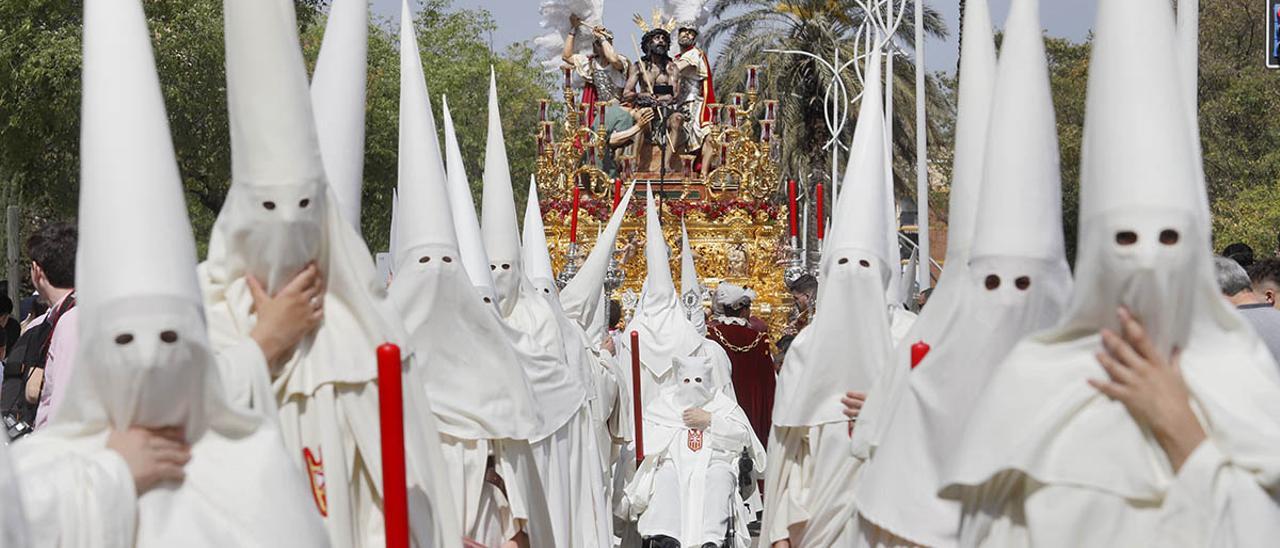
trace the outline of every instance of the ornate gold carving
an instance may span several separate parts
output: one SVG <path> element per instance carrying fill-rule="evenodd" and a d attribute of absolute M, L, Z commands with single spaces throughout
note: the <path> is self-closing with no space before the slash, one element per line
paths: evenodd
<path fill-rule="evenodd" d="M 756 123 L 751 117 L 757 107 L 758 95 L 749 92 L 739 104 L 713 104 L 711 129 L 703 146 L 712 148 L 703 155 L 705 178 L 697 169 L 668 174 L 662 186 L 657 173 L 620 173 L 628 181 L 654 182 L 654 191 L 662 196 L 662 220 L 675 284 L 679 284 L 680 219 L 685 220 L 702 285 L 712 290 L 723 280 L 754 289 L 758 295 L 751 312 L 770 326 L 770 341 L 776 341 L 788 322 L 793 304 L 784 284 L 786 224 L 785 207 L 770 203 L 781 181 L 780 170 L 772 154 L 772 141 L 756 138 Z M 569 244 L 569 202 L 573 185 L 585 180 L 578 227 L 579 261 L 591 250 L 613 198 L 610 177 L 593 162 L 583 162 L 585 156 L 603 160 L 606 146 L 602 123 L 593 131 L 581 118 L 583 111 L 570 88 L 563 89 L 567 115 L 562 122 L 543 122 L 560 128 L 556 136 L 540 135 L 543 147 L 537 161 L 536 178 L 543 207 L 548 244 L 556 273 L 564 270 Z M 627 292 L 639 293 L 645 277 L 643 188 L 639 188 L 618 238 L 616 253 L 626 279 L 610 298 L 619 299 Z M 618 154 L 614 162 L 634 165 L 638 152 L 633 145 Z M 594 104 L 596 118 L 602 116 L 602 104 Z"/>

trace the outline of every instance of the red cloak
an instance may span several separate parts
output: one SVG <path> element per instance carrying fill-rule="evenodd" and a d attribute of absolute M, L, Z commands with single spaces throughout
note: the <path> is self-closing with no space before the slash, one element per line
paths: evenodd
<path fill-rule="evenodd" d="M 713 320 L 708 326 L 708 338 L 719 344 L 729 356 L 732 366 L 731 376 L 739 405 L 744 411 L 762 445 L 767 445 L 770 431 L 776 379 L 767 331 L 747 326 L 724 324 Z"/>

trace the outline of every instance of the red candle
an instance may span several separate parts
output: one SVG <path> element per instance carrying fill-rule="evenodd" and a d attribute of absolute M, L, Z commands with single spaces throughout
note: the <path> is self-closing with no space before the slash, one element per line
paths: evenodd
<path fill-rule="evenodd" d="M 399 347 L 392 344 L 382 344 L 377 351 L 380 421 L 382 452 L 383 489 L 386 541 L 388 548 L 409 548 L 409 536 L 406 479 L 401 354 Z"/>
<path fill-rule="evenodd" d="M 580 188 L 575 184 L 572 193 L 571 225 L 570 228 L 570 243 L 576 243 L 577 239 L 578 216 L 578 212 L 580 197 Z"/>
<path fill-rule="evenodd" d="M 638 467 L 644 459 L 643 440 L 643 431 L 641 385 L 639 335 L 637 331 L 632 331 L 630 335 L 631 348 L 633 392 L 635 440 L 637 465 Z"/>
<path fill-rule="evenodd" d="M 821 182 L 817 182 L 815 191 L 816 197 L 816 219 L 817 217 L 816 232 L 817 237 L 820 241 L 825 238 L 824 213 L 824 186 Z"/>
<path fill-rule="evenodd" d="M 917 367 L 931 349 L 930 345 L 921 340 L 914 343 L 911 347 L 911 368 L 913 369 Z"/>
<path fill-rule="evenodd" d="M 546 99 L 539 99 L 539 121 L 544 122 L 548 121 L 548 105 L 549 101 Z"/>
<path fill-rule="evenodd" d="M 790 236 L 794 238 L 798 236 L 797 209 L 797 188 L 795 179 L 790 179 L 787 184 L 789 216 L 789 222 Z"/>
<path fill-rule="evenodd" d="M 623 186 L 621 178 L 615 178 L 614 182 L 613 197 L 613 205 L 611 211 L 615 211 L 619 206 L 622 199 Z"/>
<path fill-rule="evenodd" d="M 572 87 L 572 69 L 568 67 L 562 68 L 564 80 L 563 86 L 567 89 Z"/>

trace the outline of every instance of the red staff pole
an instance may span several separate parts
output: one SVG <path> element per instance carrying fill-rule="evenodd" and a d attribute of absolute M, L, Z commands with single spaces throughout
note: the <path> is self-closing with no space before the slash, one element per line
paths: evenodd
<path fill-rule="evenodd" d="M 377 348 L 382 457 L 384 512 L 387 548 L 409 548 L 409 538 L 406 481 L 401 355 L 400 348 L 394 344 L 386 343 Z"/>
<path fill-rule="evenodd" d="M 637 331 L 632 331 L 630 335 L 632 368 L 633 391 L 636 455 L 636 462 L 638 467 L 644 458 L 643 441 L 643 430 L 641 388 L 641 371 L 639 343 L 639 335 Z"/>
<path fill-rule="evenodd" d="M 816 218 L 817 222 L 816 229 L 816 236 L 819 241 L 823 240 L 825 236 L 824 185 L 820 181 L 816 185 L 815 196 L 816 194 Z"/>

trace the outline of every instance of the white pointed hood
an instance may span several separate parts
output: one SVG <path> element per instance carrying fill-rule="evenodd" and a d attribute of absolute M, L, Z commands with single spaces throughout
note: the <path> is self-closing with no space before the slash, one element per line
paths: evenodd
<path fill-rule="evenodd" d="M 506 315 L 510 314 L 523 291 L 521 286 L 527 283 L 527 274 L 521 257 L 520 234 L 517 224 L 517 215 L 499 108 L 495 77 L 491 68 L 488 102 L 488 127 L 483 178 L 483 196 L 481 210 L 481 228 L 498 298 L 499 308 Z"/>
<path fill-rule="evenodd" d="M 662 229 L 660 217 L 651 186 L 646 185 L 646 241 L 645 252 L 647 269 L 642 298 L 643 305 L 650 308 L 660 308 L 678 300 L 670 266 L 670 253 Z"/>
<path fill-rule="evenodd" d="M 398 182 L 395 194 L 395 208 L 399 208 L 399 201 L 403 200 L 415 214 L 397 216 L 398 210 L 393 208 L 393 218 L 395 245 L 391 250 L 396 271 L 403 266 L 406 260 L 417 260 L 410 251 L 422 246 L 431 245 L 457 249 L 458 245 L 455 233 L 455 223 L 448 199 L 446 175 L 420 57 L 416 35 L 412 23 L 412 15 L 406 2 L 402 7 L 400 76 Z"/>
<path fill-rule="evenodd" d="M 13 448 L 20 478 L 38 478 L 51 461 L 84 460 L 102 452 L 107 430 L 180 426 L 194 456 L 183 481 L 126 500 L 133 508 L 114 509 L 129 517 L 128 545 L 178 545 L 190 540 L 190 531 L 219 531 L 230 527 L 268 544 L 326 544 L 322 523 L 304 494 L 306 490 L 271 421 L 232 407 L 225 398 L 221 376 L 210 345 L 195 274 L 195 249 L 142 4 L 138 0 L 122 2 L 85 2 L 79 234 L 76 281 L 80 322 L 76 373 L 66 388 L 67 397 L 46 429 Z M 257 499 L 245 503 L 235 494 L 265 488 Z M 181 532 L 171 529 L 172 519 L 185 524 Z M 118 541 L 109 536 L 94 540 L 111 543 Z"/>
<path fill-rule="evenodd" d="M 681 247 L 681 300 L 689 319 L 699 333 L 705 336 L 707 331 L 705 312 L 702 302 L 702 288 L 698 274 L 696 270 L 694 255 L 690 243 L 686 225 L 682 218 L 681 223 L 682 242 Z"/>
<path fill-rule="evenodd" d="M 522 241 L 523 259 L 530 281 L 540 293 L 554 296 L 558 293 L 555 282 L 555 277 L 545 233 L 535 178 L 531 175 L 524 219 Z"/>
<path fill-rule="evenodd" d="M 1198 174 L 1199 160 L 1179 78 L 1171 6 L 1162 0 L 1099 2 L 1090 69 L 1082 156 L 1080 226 L 1075 288 L 1061 324 L 1020 342 L 996 371 L 968 424 L 944 494 L 952 498 L 1006 470 L 1016 469 L 1041 482 L 1099 490 L 1145 504 L 1159 504 L 1168 495 L 1173 474 L 1161 449 L 1121 406 L 1084 384 L 1087 379 L 1105 378 L 1094 354 L 1102 350 L 1098 330 L 1117 328 L 1116 308 L 1126 305 L 1139 317 L 1161 353 L 1181 348 L 1180 368 L 1211 442 L 1238 473 L 1273 492 L 1280 487 L 1280 379 L 1274 361 L 1254 333 L 1222 297 L 1213 277 Z M 1208 531 L 1200 531 L 1188 543 L 1209 544 Z M 1189 521 L 1181 531 L 1192 532 L 1198 524 Z"/>
<path fill-rule="evenodd" d="M 1153 9 L 1146 17 L 1160 19 L 1139 35 L 1116 30 L 1122 20 L 1135 21 L 1133 10 L 1149 1 L 1124 2 L 1126 7 L 1099 9 L 1096 48 L 1091 58 L 1081 167 L 1079 251 L 1077 255 L 1077 278 L 1082 284 L 1071 305 L 1070 324 L 1089 331 L 1104 327 L 1117 327 L 1114 310 L 1122 303 L 1147 320 L 1149 332 L 1164 351 L 1186 344 L 1193 318 L 1191 312 L 1201 267 L 1208 268 L 1209 260 L 1201 253 L 1209 248 L 1208 231 L 1203 225 L 1204 195 L 1200 187 L 1198 153 L 1190 116 L 1167 116 L 1187 112 L 1176 56 L 1167 55 L 1175 41 L 1172 14 L 1168 5 Z M 1169 228 L 1179 233 L 1179 246 L 1159 246 L 1161 232 Z M 1134 246 L 1118 246 L 1117 233 L 1132 230 L 1139 238 Z M 1143 59 L 1155 46 L 1171 46 L 1158 62 Z M 1164 268 L 1146 270 L 1158 261 Z"/>
<path fill-rule="evenodd" d="M 497 299 L 490 265 L 466 172 L 447 99 L 443 97 L 442 104 L 444 123 L 446 164 L 448 192 L 456 235 L 458 239 L 464 267 L 476 291 L 485 300 L 497 307 Z"/>
<path fill-rule="evenodd" d="M 956 133 L 948 218 L 947 250 L 944 267 L 927 306 L 899 342 L 891 368 L 886 374 L 878 394 L 870 397 L 859 417 L 860 429 L 868 432 L 872 444 L 883 434 L 882 415 L 896 406 L 896 400 L 903 392 L 910 368 L 910 345 L 921 340 L 931 345 L 944 333 L 948 331 L 959 316 L 970 280 L 968 262 L 977 214 L 977 203 L 983 181 L 983 167 L 996 70 L 996 56 L 988 0 L 972 0 L 966 6 L 963 34 L 971 38 L 963 42 L 960 63 Z"/>
<path fill-rule="evenodd" d="M 367 72 L 368 5 L 366 0 L 335 0 L 330 6 L 325 32 L 310 88 L 318 136 L 326 175 L 333 188 L 341 216 L 359 233 L 360 227 L 365 138 L 365 107 Z"/>
<path fill-rule="evenodd" d="M 273 294 L 311 261 L 325 262 L 327 211 L 335 207 L 324 174 L 309 96 L 307 80 L 296 28 L 293 4 L 271 0 L 257 3 L 228 0 L 224 9 L 226 22 L 226 64 L 232 170 L 232 183 L 210 240 L 210 260 L 225 254 L 233 278 L 245 272 L 253 275 Z"/>
<path fill-rule="evenodd" d="M 606 300 L 603 290 L 605 277 L 615 250 L 616 241 L 635 189 L 632 183 L 614 211 L 603 231 L 598 236 L 595 244 L 576 274 L 560 292 L 560 300 L 566 315 L 578 322 L 594 340 L 601 340 L 607 327 L 607 306 L 602 306 L 602 301 Z"/>
<path fill-rule="evenodd" d="M 983 180 L 977 202 L 977 227 L 967 279 L 950 278 L 946 314 L 930 316 L 937 328 L 927 340 L 931 350 L 915 369 L 909 369 L 909 346 L 919 339 L 907 339 L 895 365 L 906 370 L 902 384 L 889 387 L 890 410 L 882 415 L 876 449 L 855 495 L 859 511 L 898 536 L 923 545 L 955 545 L 961 506 L 934 496 L 963 433 L 966 422 L 993 371 L 1017 341 L 1028 334 L 1052 326 L 1061 314 L 1070 290 L 1070 273 L 1063 252 L 1057 139 L 1046 58 L 1036 0 L 1015 0 L 1006 24 L 995 88 Z"/>
<path fill-rule="evenodd" d="M 987 0 L 970 0 L 966 5 L 963 34 L 969 39 L 964 41 L 960 61 L 954 156 L 947 217 L 947 233 L 945 266 L 928 308 L 932 308 L 936 299 L 942 295 L 942 281 L 948 278 L 948 272 L 965 273 L 977 215 L 977 202 L 982 182 L 982 173 L 996 71 L 996 55 L 991 20 Z"/>
<path fill-rule="evenodd" d="M 399 204 L 398 191 L 393 189 L 391 205 L 391 217 L 389 229 L 389 255 L 393 255 L 398 243 L 397 228 L 399 224 Z"/>
<path fill-rule="evenodd" d="M 511 336 L 492 308 L 478 298 L 461 260 L 446 185 L 446 179 L 407 1 L 403 5 L 398 197 L 416 214 L 400 219 L 395 275 L 388 293 L 401 312 L 418 354 L 430 366 L 425 369 L 425 386 L 441 432 L 462 439 L 531 439 L 541 427 L 531 385 L 521 365 L 523 359 L 508 341 Z"/>
<path fill-rule="evenodd" d="M 556 270 L 552 270 L 552 258 L 547 242 L 547 229 L 543 224 L 543 210 L 538 199 L 538 183 L 533 175 L 529 175 L 529 198 L 525 205 L 525 227 L 521 237 L 522 247 L 526 269 L 529 273 L 529 280 L 539 292 L 555 297 L 558 293 L 556 286 Z"/>
<path fill-rule="evenodd" d="M 699 347 L 705 339 L 699 334 L 688 318 L 676 295 L 669 262 L 669 257 L 653 194 L 650 187 L 646 187 L 646 253 L 647 273 L 639 304 L 625 330 L 628 334 L 636 330 L 639 334 L 641 363 L 656 377 L 661 377 L 671 370 L 675 358 L 687 356 Z M 623 346 L 630 351 L 630 336 L 623 338 Z"/>
<path fill-rule="evenodd" d="M 830 267 L 830 261 L 826 259 L 843 249 L 857 249 L 870 254 L 880 262 L 878 269 L 887 288 L 892 270 L 900 267 L 896 254 L 891 254 L 888 243 L 893 234 L 886 234 L 892 223 L 892 200 L 886 189 L 884 172 L 885 158 L 883 99 L 880 85 L 881 53 L 874 49 L 868 61 L 866 80 L 848 161 L 840 189 L 840 196 L 835 213 L 838 220 L 831 228 L 824 243 L 823 273 Z M 858 199 L 843 199 L 855 195 Z"/>
<path fill-rule="evenodd" d="M 418 389 L 422 366 L 414 361 L 408 336 L 362 237 L 340 216 L 332 190 L 324 178 L 292 0 L 225 0 L 227 81 L 231 125 L 233 181 L 210 239 L 209 258 L 199 269 L 214 348 L 231 350 L 244 343 L 255 321 L 246 277 L 253 274 L 273 294 L 309 264 L 316 263 L 325 276 L 324 321 L 273 375 L 272 393 L 280 406 L 309 417 L 316 409 L 302 404 L 330 384 L 360 386 L 371 398 L 376 396 L 377 369 L 375 348 L 388 342 L 401 346 L 406 364 L 404 390 L 408 480 L 411 502 L 425 496 L 430 500 L 432 529 L 414 529 L 415 541 L 436 545 L 454 545 L 461 534 L 455 521 L 440 518 L 454 513 L 438 445 L 435 421 L 424 391 Z M 349 447 L 363 456 L 375 492 L 381 485 L 380 447 L 375 436 L 357 436 Z M 324 450 L 330 492 L 349 488 L 353 468 L 337 473 L 345 458 Z M 345 402 L 354 421 L 377 420 L 376 399 Z M 294 429 L 283 433 L 288 446 L 317 445 L 319 433 Z M 335 532 L 348 527 L 354 516 L 330 514 L 328 523 Z"/>
<path fill-rule="evenodd" d="M 840 398 L 848 390 L 869 391 L 890 358 L 892 349 L 885 296 L 890 264 L 886 259 L 885 210 L 883 105 L 880 90 L 880 56 L 877 49 L 869 59 L 861 107 L 848 166 L 841 188 L 836 213 L 837 221 L 825 242 L 816 313 L 812 323 L 797 336 L 787 353 L 787 366 L 782 368 L 778 381 L 773 416 L 774 426 L 805 427 L 848 421 L 841 412 Z"/>
<path fill-rule="evenodd" d="M 1198 36 L 1199 30 L 1199 0 L 1177 0 L 1176 17 L 1176 31 L 1178 68 L 1183 87 L 1190 116 L 1194 125 L 1198 119 L 1198 78 L 1199 44 Z"/>

